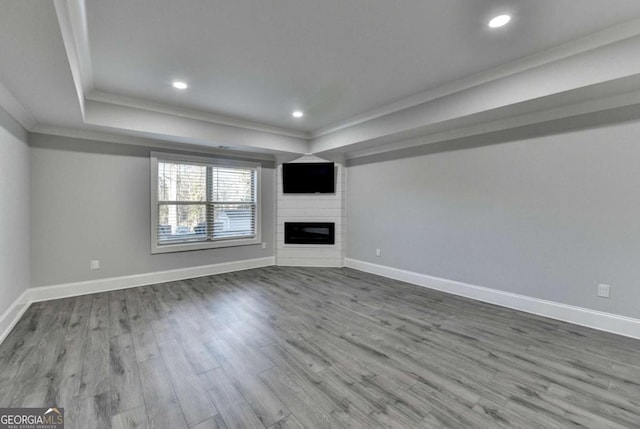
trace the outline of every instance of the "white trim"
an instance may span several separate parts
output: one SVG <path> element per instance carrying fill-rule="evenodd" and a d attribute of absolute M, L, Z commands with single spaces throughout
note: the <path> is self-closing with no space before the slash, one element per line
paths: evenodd
<path fill-rule="evenodd" d="M 0 83 L 0 106 L 9 113 L 10 116 L 23 126 L 26 130 L 31 131 L 37 124 L 37 122 L 34 118 L 25 108 L 5 86 Z"/>
<path fill-rule="evenodd" d="M 54 0 L 54 5 L 60 30 L 62 35 L 63 43 L 69 64 L 72 78 L 78 99 L 83 119 L 85 115 L 85 94 L 91 91 L 93 86 L 93 70 L 91 64 L 91 58 L 89 50 L 88 33 L 86 21 L 86 12 L 84 0 Z"/>
<path fill-rule="evenodd" d="M 0 344 L 2 342 L 24 313 L 31 303 L 36 302 L 102 292 L 194 278 L 230 272 L 239 271 L 275 265 L 275 256 L 201 266 L 155 272 L 102 279 L 31 288 L 25 291 L 0 317 Z"/>
<path fill-rule="evenodd" d="M 29 306 L 30 303 L 29 298 L 30 289 L 23 292 L 0 317 L 0 345 L 22 316 Z"/>
<path fill-rule="evenodd" d="M 640 320 L 632 318 L 564 304 L 465 283 L 441 278 L 353 259 L 345 258 L 345 266 L 351 268 L 432 289 L 534 314 L 632 338 L 640 339 Z"/>
<path fill-rule="evenodd" d="M 275 157 L 271 154 L 266 152 L 255 152 L 232 149 L 221 149 L 217 146 L 215 147 L 189 143 L 183 143 L 179 141 L 160 140 L 112 132 L 55 126 L 38 124 L 28 131 L 33 133 L 80 139 L 145 147 L 161 150 L 179 151 L 186 152 L 194 152 L 207 155 L 226 157 L 226 159 L 235 158 L 258 161 L 275 161 Z"/>
<path fill-rule="evenodd" d="M 262 169 L 260 163 L 189 155 L 151 151 L 150 156 L 150 183 L 151 243 L 151 253 L 155 254 L 218 248 L 260 244 L 262 240 L 262 213 L 261 206 L 262 200 L 261 195 Z M 255 179 L 255 235 L 244 238 L 231 238 L 212 241 L 191 242 L 181 241 L 174 244 L 166 244 L 162 245 L 158 243 L 158 163 L 161 161 L 192 162 L 209 167 L 242 167 L 254 169 Z M 208 196 L 206 203 L 210 203 Z"/>
<path fill-rule="evenodd" d="M 152 112 L 160 113 L 218 124 L 279 135 L 298 138 L 307 140 L 311 135 L 306 132 L 293 129 L 275 126 L 259 122 L 243 119 L 239 117 L 227 116 L 212 113 L 205 111 L 169 105 L 136 98 L 94 90 L 86 95 L 87 100 L 95 101 L 113 105 L 129 107 Z"/>
<path fill-rule="evenodd" d="M 175 281 L 256 268 L 275 265 L 275 257 L 260 258 L 201 266 L 125 276 L 79 282 L 31 288 L 31 302 L 36 302 L 101 292 Z"/>
<path fill-rule="evenodd" d="M 338 122 L 311 132 L 309 138 L 314 139 L 385 116 L 450 95 L 460 92 L 464 90 L 558 61 L 605 46 L 635 37 L 640 36 L 640 19 L 636 18 L 608 28 L 525 57 L 442 85 L 402 99 L 393 103 L 362 113 L 344 121 Z"/>

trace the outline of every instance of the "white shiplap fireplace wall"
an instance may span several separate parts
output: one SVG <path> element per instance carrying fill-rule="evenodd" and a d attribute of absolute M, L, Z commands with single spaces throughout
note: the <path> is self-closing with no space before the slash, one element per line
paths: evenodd
<path fill-rule="evenodd" d="M 310 266 L 339 267 L 343 266 L 346 247 L 345 184 L 345 169 L 343 164 L 335 163 L 336 173 L 336 194 L 283 194 L 282 177 L 282 165 L 278 165 L 277 176 L 276 264 L 284 266 Z M 335 222 L 335 245 L 284 244 L 284 222 Z M 314 156 L 306 155 L 292 162 L 326 162 L 326 160 Z"/>

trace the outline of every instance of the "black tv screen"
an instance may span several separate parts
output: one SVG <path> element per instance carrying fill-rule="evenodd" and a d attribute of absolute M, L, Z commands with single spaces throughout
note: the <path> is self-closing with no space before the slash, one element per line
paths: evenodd
<path fill-rule="evenodd" d="M 334 168 L 334 163 L 330 162 L 321 162 L 319 163 L 285 163 L 282 165 L 283 179 L 283 193 L 335 193 Z"/>

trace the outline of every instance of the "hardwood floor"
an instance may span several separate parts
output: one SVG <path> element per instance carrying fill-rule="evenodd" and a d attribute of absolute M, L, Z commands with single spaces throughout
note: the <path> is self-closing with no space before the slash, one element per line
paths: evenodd
<path fill-rule="evenodd" d="M 445 294 L 348 269 L 271 267 L 196 279 L 33 304 L 0 347 L 0 406 L 64 406 L 68 429 L 113 428 L 421 428 L 563 428 L 567 427 L 640 428 L 640 341 L 625 338 Z"/>

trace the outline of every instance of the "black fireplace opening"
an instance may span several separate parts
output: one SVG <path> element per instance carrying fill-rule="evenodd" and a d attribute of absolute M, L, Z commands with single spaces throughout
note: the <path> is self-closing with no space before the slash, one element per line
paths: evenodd
<path fill-rule="evenodd" d="M 284 238 L 284 244 L 335 244 L 335 224 L 333 223 L 305 222 L 284 222 L 285 229 Z"/>

